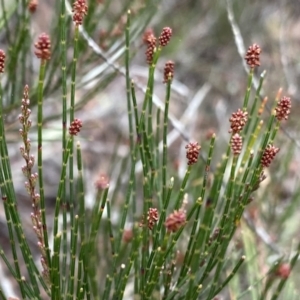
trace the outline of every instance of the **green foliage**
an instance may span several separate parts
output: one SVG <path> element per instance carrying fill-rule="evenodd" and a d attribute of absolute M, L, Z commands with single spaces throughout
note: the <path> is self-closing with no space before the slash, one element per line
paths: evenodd
<path fill-rule="evenodd" d="M 135 49 L 133 43 L 155 15 L 159 1 L 143 1 L 140 7 L 137 0 L 118 3 L 107 1 L 100 6 L 96 1 L 89 1 L 89 9 L 82 26 L 76 26 L 72 20 L 69 2 L 57 1 L 51 25 L 51 59 L 43 58 L 37 61 L 32 52 L 33 39 L 29 29 L 31 18 L 25 1 L 2 1 L 0 28 L 6 35 L 7 49 L 5 73 L 1 74 L 0 143 L 0 182 L 1 194 L 11 248 L 12 260 L 0 244 L 0 257 L 18 285 L 17 296 L 23 299 L 199 299 L 217 299 L 218 295 L 233 299 L 277 299 L 285 286 L 291 300 L 295 296 L 293 281 L 288 279 L 291 271 L 296 265 L 300 250 L 300 241 L 289 259 L 285 257 L 270 240 L 266 243 L 276 255 L 265 271 L 260 268 L 261 250 L 256 247 L 258 235 L 251 213 L 252 202 L 257 202 L 269 167 L 278 151 L 276 147 L 281 120 L 278 116 L 278 109 L 283 98 L 280 90 L 274 100 L 270 114 L 265 114 L 265 103 L 261 98 L 265 72 L 260 75 L 259 84 L 254 88 L 254 65 L 249 69 L 244 100 L 231 123 L 223 122 L 230 132 L 225 153 L 220 160 L 215 153 L 218 146 L 217 134 L 211 134 L 208 142 L 203 142 L 201 150 L 197 142 L 186 141 L 186 170 L 182 179 L 174 169 L 169 158 L 168 136 L 172 122 L 169 111 L 172 98 L 173 70 L 166 65 L 164 76 L 165 86 L 164 108 L 154 105 L 155 72 L 164 47 L 161 39 L 151 46 L 149 40 L 145 43 L 151 51 L 147 83 L 141 106 L 137 91 L 141 89 L 130 77 L 130 61 Z M 92 208 L 87 207 L 84 168 L 80 143 L 73 144 L 80 134 L 81 121 L 76 118 L 77 111 L 98 91 L 105 88 L 116 74 L 122 74 L 126 85 L 130 156 L 123 158 L 114 180 L 116 185 L 111 192 L 108 178 L 102 176 L 97 182 Z M 25 186 L 32 204 L 32 233 L 39 245 L 40 259 L 36 260 L 24 231 L 24 223 L 20 214 L 7 146 L 5 115 L 21 105 L 22 93 L 23 99 L 20 120 L 23 142 L 21 153 L 27 165 L 22 169 L 27 181 Z M 43 112 L 44 103 L 51 94 L 61 99 L 61 155 L 60 159 L 61 171 L 55 202 L 54 214 L 50 213 L 45 200 L 44 175 L 47 170 L 43 165 L 44 124 L 47 120 Z M 92 39 L 99 29 L 97 20 L 102 20 L 107 27 L 105 44 L 100 48 Z M 30 104 L 31 108 L 36 106 L 37 118 L 36 131 L 27 123 L 25 106 Z M 76 91 L 96 78 L 97 84 L 77 102 Z M 37 161 L 31 156 L 29 135 L 33 131 L 37 135 Z M 281 225 L 292 215 L 295 205 L 292 203 L 281 217 Z M 99 56 L 103 61 L 95 70 L 96 74 L 90 75 L 86 66 L 97 65 Z M 6 300 L 5 289 L 0 282 L 0 296 Z M 111 169 L 119 163 L 112 154 Z M 124 57 L 125 72 L 118 65 Z M 143 167 L 140 175 L 137 171 L 139 163 Z M 299 196 L 295 192 L 294 203 L 298 203 Z M 39 74 L 32 72 L 38 63 Z M 37 174 L 30 169 L 35 164 L 37 168 Z M 123 199 L 117 199 L 117 193 L 123 194 Z M 112 214 L 118 215 L 117 220 L 113 220 Z M 104 18 L 110 14 L 111 22 Z M 31 86 L 29 93 L 25 84 Z M 109 66 L 114 72 L 107 72 Z"/>

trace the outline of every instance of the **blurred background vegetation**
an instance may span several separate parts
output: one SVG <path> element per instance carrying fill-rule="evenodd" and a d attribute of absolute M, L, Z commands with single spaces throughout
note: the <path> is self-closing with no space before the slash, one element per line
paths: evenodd
<path fill-rule="evenodd" d="M 282 133 L 277 140 L 280 152 L 262 189 L 247 210 L 246 219 L 248 226 L 244 227 L 245 236 L 255 247 L 252 257 L 257 257 L 257 269 L 250 272 L 263 272 L 270 263 L 284 253 L 288 259 L 299 241 L 300 193 L 299 175 L 300 157 L 299 115 L 300 111 L 300 6 L 298 1 L 292 0 L 211 1 L 181 0 L 159 0 L 91 1 L 89 15 L 85 23 L 80 43 L 77 79 L 77 117 L 83 120 L 83 133 L 80 137 L 83 150 L 88 200 L 94 192 L 93 183 L 100 174 L 106 174 L 111 178 L 112 186 L 119 167 L 111 169 L 111 157 L 118 142 L 116 156 L 120 161 L 129 155 L 124 71 L 123 66 L 125 17 L 127 9 L 132 10 L 131 54 L 131 76 L 141 88 L 137 95 L 142 96 L 142 89 L 146 84 L 148 72 L 142 40 L 142 32 L 151 27 L 158 36 L 163 27 L 168 26 L 173 29 L 173 37 L 169 46 L 164 50 L 158 66 L 155 102 L 158 106 L 163 101 L 164 87 L 162 83 L 162 72 L 165 61 L 170 59 L 175 62 L 175 72 L 170 110 L 172 117 L 169 164 L 180 177 L 185 163 L 183 150 L 187 140 L 196 140 L 203 145 L 212 131 L 217 134 L 217 152 L 220 159 L 228 139 L 228 120 L 231 113 L 241 107 L 247 83 L 247 72 L 244 66 L 243 49 L 256 42 L 262 48 L 261 65 L 256 72 L 256 79 L 266 69 L 266 75 L 261 98 L 268 97 L 270 101 L 264 114 L 269 115 L 271 106 L 279 88 L 283 88 L 283 94 L 292 97 L 292 112 L 288 123 L 281 128 Z M 45 137 L 49 143 L 44 146 L 46 189 L 49 205 L 54 201 L 60 165 L 55 159 L 60 152 L 61 126 L 61 78 L 59 45 L 60 33 L 57 29 L 60 21 L 59 10 L 60 1 L 39 1 L 36 12 L 28 15 L 26 1 L 1 0 L 0 19 L 0 48 L 6 50 L 9 61 L 7 67 L 9 73 L 3 80 L 7 131 L 16 186 L 25 212 L 29 203 L 23 185 L 23 176 L 20 169 L 22 164 L 18 149 L 19 144 L 17 115 L 24 85 L 29 84 L 32 102 L 36 100 L 35 89 L 37 82 L 38 63 L 33 54 L 33 45 L 36 38 L 41 32 L 47 32 L 52 38 L 53 53 L 51 62 L 48 66 L 45 95 Z M 298 265 L 292 275 L 293 297 L 300 294 L 300 268 Z M 73 54 L 71 42 L 73 34 L 71 25 L 67 37 L 67 59 L 70 63 Z M 5 217 L 1 211 L 1 223 L 5 223 Z M 1 243 L 5 241 L 5 233 L 1 234 Z M 248 286 L 241 286 L 241 291 L 246 290 Z M 236 299 L 236 295 L 232 294 L 230 299 Z"/>

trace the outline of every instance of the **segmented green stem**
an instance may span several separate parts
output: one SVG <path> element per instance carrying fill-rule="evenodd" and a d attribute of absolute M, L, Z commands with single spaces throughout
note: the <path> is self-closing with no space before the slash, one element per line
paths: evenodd
<path fill-rule="evenodd" d="M 75 269 L 77 258 L 77 254 L 78 234 L 78 230 L 79 218 L 77 214 L 74 219 L 74 225 L 72 222 L 71 234 L 72 238 L 71 239 L 71 252 L 70 271 L 68 285 L 69 285 L 68 290 L 67 299 L 71 299 L 70 300 L 74 298 L 74 289 L 75 273 Z"/>
<path fill-rule="evenodd" d="M 249 98 L 250 96 L 251 89 L 253 77 L 254 72 L 254 68 L 251 68 L 249 73 L 248 75 L 248 79 L 246 93 L 244 98 L 243 107 L 243 111 L 247 110 Z"/>
<path fill-rule="evenodd" d="M 166 92 L 165 103 L 164 113 L 163 130 L 163 149 L 162 170 L 162 203 L 164 203 L 166 195 L 166 191 L 167 187 L 166 185 L 167 181 L 167 145 L 168 125 L 168 118 L 169 108 L 171 89 L 171 78 L 169 78 L 167 82 Z"/>
<path fill-rule="evenodd" d="M 43 86 L 45 74 L 46 60 L 41 60 L 39 76 L 38 91 L 37 90 L 38 102 L 37 118 L 38 136 L 38 177 L 39 181 L 40 201 L 40 206 L 42 218 L 43 227 L 45 228 L 43 234 L 47 263 L 50 270 L 51 266 L 50 251 L 48 241 L 48 235 L 46 219 L 45 204 L 44 188 L 43 179 L 43 168 L 42 163 L 43 165 L 42 154 L 42 147 L 43 135 L 42 137 L 43 127 Z"/>
<path fill-rule="evenodd" d="M 65 1 L 61 1 L 60 14 L 60 46 L 61 54 L 60 58 L 61 62 L 62 89 L 62 163 L 66 152 L 67 134 L 67 74 L 66 39 L 66 12 Z M 66 248 L 66 229 L 63 229 L 63 244 Z M 63 268 L 63 273 L 65 275 L 65 270 L 66 250 L 63 254 L 64 265 Z M 62 197 L 64 200 L 66 197 L 66 186 L 64 185 Z M 63 282 L 65 281 L 65 276 L 63 275 Z M 64 288 L 65 284 L 63 283 L 62 287 Z M 63 219 L 66 219 L 65 215 Z M 66 220 L 63 222 L 66 223 Z"/>
<path fill-rule="evenodd" d="M 61 279 L 60 272 L 60 251 L 61 239 L 61 235 L 59 232 L 54 238 L 53 258 L 52 263 L 51 282 L 52 282 L 51 289 L 51 299 L 53 300 L 60 299 L 61 295 L 60 284 L 60 277 Z"/>

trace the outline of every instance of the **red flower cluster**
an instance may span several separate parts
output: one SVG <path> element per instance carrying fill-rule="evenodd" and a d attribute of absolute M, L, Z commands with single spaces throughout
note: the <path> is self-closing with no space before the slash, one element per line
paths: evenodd
<path fill-rule="evenodd" d="M 146 55 L 146 59 L 148 64 L 151 65 L 153 60 L 154 51 L 156 47 L 156 40 L 157 40 L 155 36 L 153 36 L 155 35 L 150 33 L 147 38 L 146 42 L 147 46 Z"/>
<path fill-rule="evenodd" d="M 99 190 L 103 190 L 108 188 L 109 184 L 109 179 L 107 175 L 103 174 L 98 177 L 98 178 L 95 182 L 95 187 Z"/>
<path fill-rule="evenodd" d="M 159 37 L 159 42 L 160 46 L 164 47 L 165 46 L 168 44 L 171 38 L 172 34 L 172 29 L 169 27 L 164 27 Z"/>
<path fill-rule="evenodd" d="M 242 109 L 238 109 L 238 111 L 232 114 L 231 118 L 229 120 L 231 124 L 229 132 L 234 134 L 237 133 L 241 132 L 245 125 L 248 119 L 248 113 L 245 111 L 240 110 Z"/>
<path fill-rule="evenodd" d="M 260 66 L 260 57 L 261 49 L 259 45 L 255 44 L 254 44 L 249 47 L 245 56 L 246 63 L 251 67 L 249 68 L 253 68 L 256 66 Z"/>
<path fill-rule="evenodd" d="M 233 135 L 231 139 L 231 148 L 234 155 L 239 155 L 241 152 L 243 144 L 242 141 L 242 137 L 237 133 Z"/>
<path fill-rule="evenodd" d="M 291 105 L 291 99 L 288 97 L 284 97 L 286 96 L 282 97 L 278 103 L 276 109 L 275 107 L 276 117 L 278 121 L 284 120 L 287 120 L 290 113 Z"/>
<path fill-rule="evenodd" d="M 169 61 L 165 64 L 164 71 L 164 79 L 163 83 L 167 83 L 170 78 L 172 80 L 174 76 L 174 63 L 173 61 Z"/>
<path fill-rule="evenodd" d="M 4 73 L 5 61 L 5 57 L 6 57 L 5 53 L 1 48 L 0 50 L 0 73 Z"/>
<path fill-rule="evenodd" d="M 73 19 L 74 23 L 78 26 L 78 25 L 82 25 L 84 16 L 87 15 L 88 7 L 85 0 L 78 0 L 73 3 L 72 13 L 73 11 Z"/>
<path fill-rule="evenodd" d="M 38 40 L 35 44 L 35 48 L 36 48 L 34 52 L 37 57 L 38 58 L 44 60 L 49 60 L 51 56 L 51 42 L 49 37 L 46 33 L 42 33 L 38 38 Z"/>
<path fill-rule="evenodd" d="M 280 149 L 275 147 L 275 146 L 269 144 L 264 151 L 264 152 L 261 159 L 261 165 L 264 167 L 269 167 L 269 166 L 275 157 L 277 153 L 278 153 Z"/>
<path fill-rule="evenodd" d="M 148 227 L 151 231 L 156 223 L 157 223 L 158 219 L 158 212 L 157 208 L 149 208 L 147 215 L 147 221 Z"/>
<path fill-rule="evenodd" d="M 197 143 L 199 142 L 190 142 L 185 148 L 187 149 L 186 153 L 186 157 L 188 160 L 188 165 L 190 165 L 195 164 L 198 160 L 199 152 L 201 148 L 201 146 Z"/>
<path fill-rule="evenodd" d="M 28 4 L 28 8 L 31 13 L 34 13 L 36 11 L 38 3 L 38 0 L 30 0 Z"/>
<path fill-rule="evenodd" d="M 79 133 L 82 126 L 82 121 L 79 119 L 74 119 L 69 128 L 69 134 L 72 135 L 77 135 L 77 133 Z"/>
<path fill-rule="evenodd" d="M 165 226 L 168 232 L 175 232 L 179 230 L 186 222 L 186 211 L 183 209 L 178 209 L 180 210 L 176 210 L 168 216 L 165 222 Z"/>

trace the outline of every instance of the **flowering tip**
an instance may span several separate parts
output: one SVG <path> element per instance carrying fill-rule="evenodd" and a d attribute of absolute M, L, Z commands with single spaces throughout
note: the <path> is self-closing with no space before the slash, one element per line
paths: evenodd
<path fill-rule="evenodd" d="M 128 243 L 132 241 L 133 237 L 133 230 L 131 229 L 125 229 L 123 233 L 123 235 L 122 239 L 124 243 Z"/>
<path fill-rule="evenodd" d="M 38 0 L 30 0 L 28 3 L 28 10 L 32 13 L 34 13 L 36 11 L 38 3 Z"/>
<path fill-rule="evenodd" d="M 84 16 L 87 15 L 88 9 L 88 7 L 85 0 L 78 0 L 73 3 L 72 13 L 73 11 L 73 19 L 74 23 L 78 26 L 78 25 L 82 25 Z"/>
<path fill-rule="evenodd" d="M 237 133 L 233 135 L 231 139 L 231 148 L 234 155 L 236 156 L 240 154 L 242 149 L 242 137 Z"/>
<path fill-rule="evenodd" d="M 154 32 L 152 28 L 148 28 L 144 31 L 142 39 L 144 44 L 148 45 L 148 44 L 155 36 Z"/>
<path fill-rule="evenodd" d="M 169 215 L 166 220 L 164 224 L 168 232 L 175 232 L 179 230 L 186 222 L 186 212 L 184 209 L 180 209 L 178 210 L 174 210 L 174 212 Z"/>
<path fill-rule="evenodd" d="M 249 68 L 253 68 L 256 66 L 260 66 L 260 57 L 261 49 L 259 45 L 254 43 L 254 44 L 249 47 L 245 56 L 246 63 L 251 67 Z"/>
<path fill-rule="evenodd" d="M 186 158 L 188 159 L 188 163 L 186 164 L 190 165 L 195 164 L 198 160 L 199 152 L 201 148 L 201 146 L 197 143 L 199 142 L 191 142 L 184 148 L 188 149 L 186 151 Z"/>
<path fill-rule="evenodd" d="M 107 175 L 103 174 L 98 177 L 98 178 L 95 182 L 95 186 L 98 190 L 102 190 L 107 189 L 107 188 L 109 185 L 109 177 Z"/>
<path fill-rule="evenodd" d="M 147 224 L 149 229 L 152 230 L 154 226 L 157 223 L 158 219 L 158 212 L 157 208 L 149 208 L 149 209 L 147 213 Z"/>
<path fill-rule="evenodd" d="M 35 44 L 35 50 L 34 52 L 37 57 L 38 58 L 44 60 L 49 60 L 51 56 L 51 43 L 50 38 L 46 33 L 42 33 L 38 38 L 38 40 Z"/>
<path fill-rule="evenodd" d="M 241 132 L 245 125 L 248 119 L 248 112 L 244 111 L 243 111 L 240 109 L 238 109 L 237 112 L 234 112 L 229 120 L 231 124 L 229 132 L 234 134 L 237 133 Z"/>
<path fill-rule="evenodd" d="M 164 71 L 164 78 L 163 83 L 167 83 L 168 81 L 173 79 L 174 75 L 174 63 L 173 61 L 169 61 L 165 64 Z"/>
<path fill-rule="evenodd" d="M 155 36 L 151 34 L 151 35 L 148 36 L 147 41 L 147 49 L 145 55 L 146 53 L 146 59 L 148 64 L 151 65 L 153 60 L 153 57 L 156 46 L 156 40 L 157 40 Z"/>
<path fill-rule="evenodd" d="M 164 27 L 159 37 L 159 45 L 163 47 L 167 45 L 169 42 L 171 38 L 172 34 L 172 29 L 169 27 Z"/>
<path fill-rule="evenodd" d="M 69 134 L 72 135 L 77 135 L 77 133 L 79 133 L 82 126 L 82 121 L 79 119 L 74 119 L 69 128 Z"/>
<path fill-rule="evenodd" d="M 287 263 L 280 263 L 280 264 L 276 270 L 275 273 L 276 276 L 283 279 L 287 279 L 289 276 L 291 272 L 291 266 Z"/>
<path fill-rule="evenodd" d="M 280 149 L 270 144 L 265 148 L 265 149 L 262 156 L 261 161 L 261 165 L 266 168 L 269 167 L 269 166 L 274 159 L 276 155 L 279 151 Z"/>
<path fill-rule="evenodd" d="M 276 117 L 278 121 L 287 120 L 290 113 L 291 105 L 291 99 L 288 97 L 285 96 L 281 98 L 277 105 L 275 109 L 275 117 Z"/>
<path fill-rule="evenodd" d="M 4 73 L 5 63 L 6 54 L 5 53 L 1 48 L 0 51 L 0 73 Z"/>

